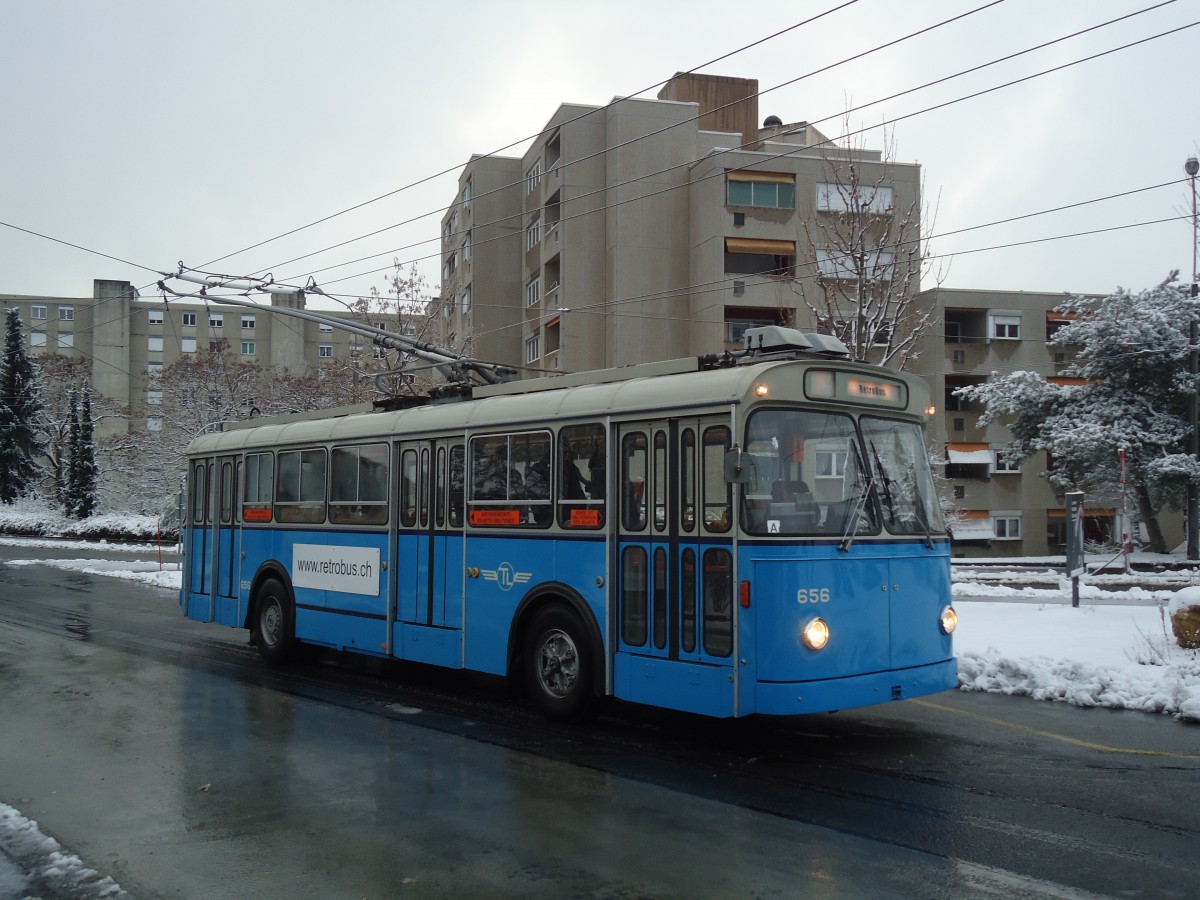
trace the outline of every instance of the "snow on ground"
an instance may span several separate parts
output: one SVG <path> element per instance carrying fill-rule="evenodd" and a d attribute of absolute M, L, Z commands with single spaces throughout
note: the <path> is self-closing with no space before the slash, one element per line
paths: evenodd
<path fill-rule="evenodd" d="M 1170 714 L 1183 721 L 1200 722 L 1200 651 L 1180 649 L 1174 642 L 1167 610 L 1175 596 L 1200 596 L 1200 577 L 1192 570 L 1088 575 L 1080 588 L 1081 607 L 1072 608 L 1070 585 L 1050 558 L 1045 567 L 1021 565 L 1030 561 L 1012 560 L 1012 567 L 955 563 L 953 595 L 960 622 L 955 638 L 961 689 L 1020 695 L 1075 704 Z M 61 558 L 9 560 L 12 566 L 42 565 L 141 582 L 178 592 L 182 575 L 174 558 L 161 564 L 143 545 L 142 560 Z M 47 549 L 81 549 L 125 555 L 129 546 L 0 537 L 0 543 Z"/>
<path fill-rule="evenodd" d="M 86 866 L 78 856 L 65 851 L 57 841 L 41 832 L 36 821 L 27 818 L 12 807 L 0 802 L 0 863 L 11 861 L 12 865 L 5 865 L 3 871 L 7 882 L 0 882 L 0 887 L 8 888 L 13 896 L 27 897 L 38 896 L 42 888 L 57 896 L 68 896 L 82 900 L 106 898 L 125 898 L 129 896 L 109 875 L 101 876 L 97 871 Z M 28 875 L 19 874 L 20 869 Z"/>

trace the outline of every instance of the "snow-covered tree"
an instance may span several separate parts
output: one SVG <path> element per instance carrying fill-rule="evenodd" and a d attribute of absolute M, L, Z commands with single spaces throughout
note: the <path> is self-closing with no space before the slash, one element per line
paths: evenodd
<path fill-rule="evenodd" d="M 1057 487 L 1088 492 L 1113 491 L 1120 479 L 1120 450 L 1126 453 L 1126 478 L 1154 551 L 1167 552 L 1157 513 L 1165 502 L 1177 502 L 1188 481 L 1200 484 L 1200 466 L 1186 450 L 1190 431 L 1188 416 L 1190 397 L 1198 386 L 1188 370 L 1188 322 L 1196 310 L 1187 290 L 1175 283 L 1175 274 L 1152 289 L 1134 293 L 1123 289 L 1103 298 L 1069 297 L 1058 308 L 1071 320 L 1050 338 L 1052 346 L 1077 348 L 1076 361 L 1062 372 L 1079 383 L 1053 384 L 1037 373 L 1022 371 L 993 376 L 988 383 L 960 389 L 958 394 L 986 404 L 980 426 L 1002 419 L 1013 434 L 1008 455 L 1020 460 L 1038 451 L 1048 451 L 1053 467 L 1046 474 Z"/>
<path fill-rule="evenodd" d="M 6 314 L 4 358 L 0 363 L 0 502 L 11 504 L 30 489 L 43 471 L 39 460 L 43 450 L 36 423 L 42 407 L 38 383 L 33 366 L 26 351 L 23 326 L 18 309 L 10 309 Z"/>
<path fill-rule="evenodd" d="M 90 385 L 86 383 L 78 395 L 72 392 L 70 400 L 70 413 L 67 478 L 66 489 L 64 493 L 64 510 L 68 516 L 81 519 L 87 518 L 95 511 L 98 501 L 97 491 L 98 477 Z"/>
<path fill-rule="evenodd" d="M 816 216 L 800 218 L 801 243 L 815 264 L 816 273 L 802 273 L 795 282 L 803 306 L 819 330 L 834 335 L 848 347 L 853 357 L 903 369 L 915 356 L 922 338 L 936 322 L 928 307 L 915 303 L 923 274 L 929 274 L 929 251 L 922 238 L 922 187 L 897 177 L 903 168 L 895 162 L 894 145 L 887 138 L 887 149 L 881 153 L 852 142 L 844 146 L 826 145 L 821 148 L 824 164 L 824 181 L 818 185 Z M 932 227 L 933 214 L 927 211 L 927 229 Z M 846 119 L 846 133 L 852 132 Z"/>

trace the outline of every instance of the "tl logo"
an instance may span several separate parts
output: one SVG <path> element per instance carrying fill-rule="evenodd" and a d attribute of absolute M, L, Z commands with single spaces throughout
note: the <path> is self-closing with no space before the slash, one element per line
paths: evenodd
<path fill-rule="evenodd" d="M 532 576 L 532 572 L 516 572 L 508 562 L 503 562 L 495 569 L 484 569 L 481 573 L 486 580 L 494 582 L 504 591 L 509 591 L 515 585 L 528 583 Z"/>

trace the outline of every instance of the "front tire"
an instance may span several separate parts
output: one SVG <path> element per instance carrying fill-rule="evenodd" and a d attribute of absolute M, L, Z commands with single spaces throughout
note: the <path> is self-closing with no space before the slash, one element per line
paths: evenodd
<path fill-rule="evenodd" d="M 593 650 L 583 625 L 576 614 L 564 607 L 555 605 L 545 608 L 536 614 L 527 631 L 523 657 L 523 665 L 527 692 L 534 705 L 547 717 L 572 722 L 579 722 L 589 717 L 595 709 Z"/>
<path fill-rule="evenodd" d="M 259 593 L 254 624 L 257 648 L 264 659 L 270 664 L 283 664 L 292 658 L 295 649 L 294 626 L 294 612 L 291 599 L 283 585 L 277 579 L 269 579 L 263 583 Z"/>

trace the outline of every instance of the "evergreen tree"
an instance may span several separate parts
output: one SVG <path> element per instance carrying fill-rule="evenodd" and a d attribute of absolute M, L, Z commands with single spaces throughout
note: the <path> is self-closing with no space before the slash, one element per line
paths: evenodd
<path fill-rule="evenodd" d="M 42 407 L 39 390 L 32 363 L 24 346 L 24 331 L 18 310 L 10 309 L 6 316 L 4 359 L 0 363 L 0 502 L 10 504 L 23 495 L 43 470 L 38 460 L 43 450 L 36 426 Z"/>
<path fill-rule="evenodd" d="M 81 403 L 73 406 L 71 430 L 71 451 L 69 477 L 71 502 L 68 513 L 79 519 L 87 518 L 96 510 L 97 502 L 98 467 L 96 461 L 96 451 L 92 413 L 90 384 L 84 383 Z"/>
<path fill-rule="evenodd" d="M 78 402 L 76 391 L 73 387 L 68 392 L 67 440 L 65 454 L 65 475 L 59 488 L 59 498 L 65 514 L 69 517 L 76 517 L 77 495 L 77 476 L 75 463 L 79 446 L 80 430 Z"/>

